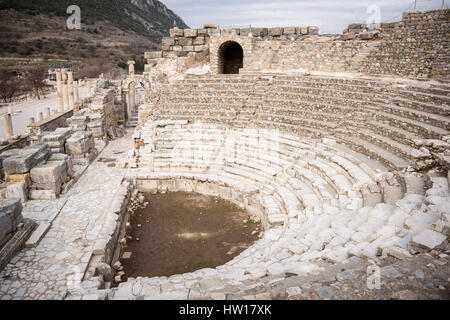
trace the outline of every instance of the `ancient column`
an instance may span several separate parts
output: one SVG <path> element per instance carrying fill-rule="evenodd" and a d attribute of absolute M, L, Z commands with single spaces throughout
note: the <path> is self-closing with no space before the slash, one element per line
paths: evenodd
<path fill-rule="evenodd" d="M 76 82 L 74 84 L 74 100 L 75 104 L 78 104 L 80 102 L 79 93 L 79 84 L 80 83 Z"/>
<path fill-rule="evenodd" d="M 63 112 L 64 110 L 64 106 L 62 92 L 63 91 L 62 86 L 62 77 L 60 69 L 56 69 L 57 90 L 58 106 L 58 112 Z"/>
<path fill-rule="evenodd" d="M 69 109 L 73 109 L 75 101 L 74 100 L 74 94 L 73 73 L 72 71 L 68 71 L 68 85 L 69 103 Z"/>
<path fill-rule="evenodd" d="M 45 108 L 44 111 L 44 119 L 46 119 L 50 117 L 50 108 Z"/>
<path fill-rule="evenodd" d="M 136 89 L 135 84 L 136 83 L 132 82 L 129 87 L 129 105 L 130 115 L 131 117 L 131 113 L 135 112 L 136 100 Z"/>
<path fill-rule="evenodd" d="M 37 115 L 37 122 L 39 122 L 43 121 L 43 113 L 42 112 L 38 112 Z"/>
<path fill-rule="evenodd" d="M 69 110 L 69 101 L 68 84 L 67 73 L 67 69 L 61 69 L 62 75 L 63 93 L 64 107 L 64 111 Z"/>
<path fill-rule="evenodd" d="M 13 130 L 12 123 L 11 114 L 7 113 L 4 116 L 4 121 L 5 135 L 7 140 L 11 140 L 11 139 L 13 135 Z"/>
<path fill-rule="evenodd" d="M 135 66 L 134 68 L 135 62 L 136 61 L 129 61 L 127 62 L 129 66 L 129 76 L 134 76 L 135 72 Z"/>

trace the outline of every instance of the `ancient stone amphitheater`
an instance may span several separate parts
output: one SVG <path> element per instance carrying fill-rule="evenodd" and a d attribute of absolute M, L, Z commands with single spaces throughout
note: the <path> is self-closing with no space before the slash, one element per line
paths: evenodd
<path fill-rule="evenodd" d="M 380 25 L 376 30 L 360 24 L 350 25 L 343 35 L 319 36 L 316 27 L 235 29 L 222 30 L 210 25 L 198 30 L 171 29 L 171 36 L 163 39 L 162 51 L 146 53 L 148 63 L 144 77 L 145 102 L 139 108 L 139 124 L 133 135 L 134 148 L 120 164 L 126 180 L 117 196 L 126 199 L 133 187 L 142 192 L 186 191 L 221 197 L 236 204 L 261 221 L 265 231 L 261 239 L 225 265 L 167 277 L 129 279 L 114 289 L 105 289 L 97 275 L 106 272 L 91 267 L 84 276 L 85 291 L 73 290 L 66 298 L 151 299 L 275 299 L 280 298 L 303 299 L 405 298 L 448 299 L 450 198 L 449 186 L 450 96 L 448 65 L 449 53 L 449 10 L 407 13 L 400 22 Z M 126 215 L 126 207 L 115 199 L 113 205 L 119 216 Z"/>
<path fill-rule="evenodd" d="M 428 62 L 434 72 L 448 62 L 448 34 L 436 44 L 446 53 L 431 61 L 398 33 L 404 34 L 433 16 L 439 27 L 448 31 L 448 11 L 406 15 L 401 26 L 384 25 L 384 32 L 364 33 L 351 43 L 341 42 L 344 51 L 358 50 L 353 59 L 337 58 L 338 43 L 314 40 L 315 28 L 299 28 L 239 30 L 172 30 L 172 37 L 163 39 L 163 52 L 148 53 L 150 77 L 169 68 L 158 69 L 169 59 L 178 61 L 192 49 L 178 44 L 195 42 L 209 31 L 210 73 L 203 75 L 188 75 L 165 84 L 153 83 L 141 112 L 141 126 L 135 133 L 137 169 L 128 175 L 141 191 L 193 191 L 231 200 L 262 221 L 266 230 L 262 239 L 224 266 L 169 278 L 169 282 L 179 289 L 177 298 L 198 298 L 212 295 L 216 297 L 234 296 L 243 297 L 246 290 L 258 298 L 275 297 L 270 285 L 283 283 L 288 275 L 303 275 L 328 268 L 333 264 L 346 264 L 353 257 L 373 259 L 382 254 L 404 259 L 415 253 L 431 250 L 440 245 L 443 252 L 447 251 L 449 196 L 448 182 L 449 90 L 446 76 L 438 72 L 432 73 L 439 79 L 422 81 L 402 70 L 394 77 L 349 72 L 376 69 L 380 73 L 396 73 L 394 69 L 408 60 L 407 68 L 418 73 Z M 128 295 L 133 286 L 153 286 L 159 279 L 137 279 L 121 285 L 115 296 Z M 429 30 L 415 31 L 416 35 L 430 33 L 436 38 L 441 31 L 427 21 Z M 390 40 L 390 50 L 383 49 Z M 305 56 L 295 61 L 296 54 Z M 403 52 L 407 56 L 392 56 Z"/>

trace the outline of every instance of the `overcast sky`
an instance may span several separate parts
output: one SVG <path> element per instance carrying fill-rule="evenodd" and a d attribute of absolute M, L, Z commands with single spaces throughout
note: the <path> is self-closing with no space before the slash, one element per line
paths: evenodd
<path fill-rule="evenodd" d="M 204 23 L 215 23 L 222 27 L 243 27 L 251 25 L 257 27 L 290 26 L 299 26 L 306 25 L 319 26 L 320 33 L 340 33 L 351 23 L 365 23 L 371 14 L 367 13 L 368 6 L 377 5 L 380 9 L 381 22 L 400 21 L 402 12 L 413 10 L 413 0 L 223 0 L 161 0 L 165 4 L 182 18 L 191 28 L 201 28 Z M 417 0 L 417 10 L 422 11 L 441 8 L 442 0 Z M 447 8 L 450 0 L 445 0 Z"/>

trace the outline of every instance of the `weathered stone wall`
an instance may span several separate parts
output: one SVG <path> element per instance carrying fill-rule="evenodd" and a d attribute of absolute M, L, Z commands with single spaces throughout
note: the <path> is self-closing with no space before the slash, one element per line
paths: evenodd
<path fill-rule="evenodd" d="M 448 78 L 449 26 L 449 10 L 435 10 L 426 12 L 413 12 L 405 13 L 402 21 L 393 23 L 381 23 L 378 29 L 370 29 L 366 24 L 351 24 L 342 35 L 318 35 L 317 27 L 257 28 L 248 29 L 233 29 L 229 30 L 213 29 L 190 30 L 172 29 L 171 36 L 163 39 L 163 52 L 147 52 L 148 66 L 147 71 L 165 58 L 183 57 L 192 52 L 200 52 L 209 49 L 211 72 L 218 73 L 220 60 L 219 49 L 224 42 L 235 41 L 243 47 L 244 55 L 244 66 L 241 71 L 281 70 L 282 71 L 300 69 L 329 72 L 355 72 L 375 75 L 395 75 L 415 78 L 420 77 Z"/>
<path fill-rule="evenodd" d="M 53 131 L 58 128 L 67 127 L 68 125 L 66 120 L 73 116 L 73 110 L 69 110 L 62 113 L 57 113 L 42 121 L 29 124 L 27 128 L 29 135 L 31 140 L 36 141 L 38 140 L 38 135 L 45 131 Z"/>
<path fill-rule="evenodd" d="M 449 73 L 448 61 L 449 55 L 449 38 L 450 30 L 449 26 L 450 10 L 436 10 L 427 12 L 405 13 L 402 21 L 394 24 L 383 33 L 383 39 L 359 64 L 358 71 L 367 73 L 386 74 L 394 74 L 410 76 L 415 76 L 448 77 Z"/>

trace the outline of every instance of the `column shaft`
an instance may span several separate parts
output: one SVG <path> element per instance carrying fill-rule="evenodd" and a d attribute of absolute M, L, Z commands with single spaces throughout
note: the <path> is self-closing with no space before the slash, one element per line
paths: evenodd
<path fill-rule="evenodd" d="M 57 69 L 56 71 L 57 89 L 58 107 L 58 112 L 63 112 L 64 110 L 63 94 L 62 91 L 63 91 L 62 86 L 62 78 L 61 71 Z"/>

